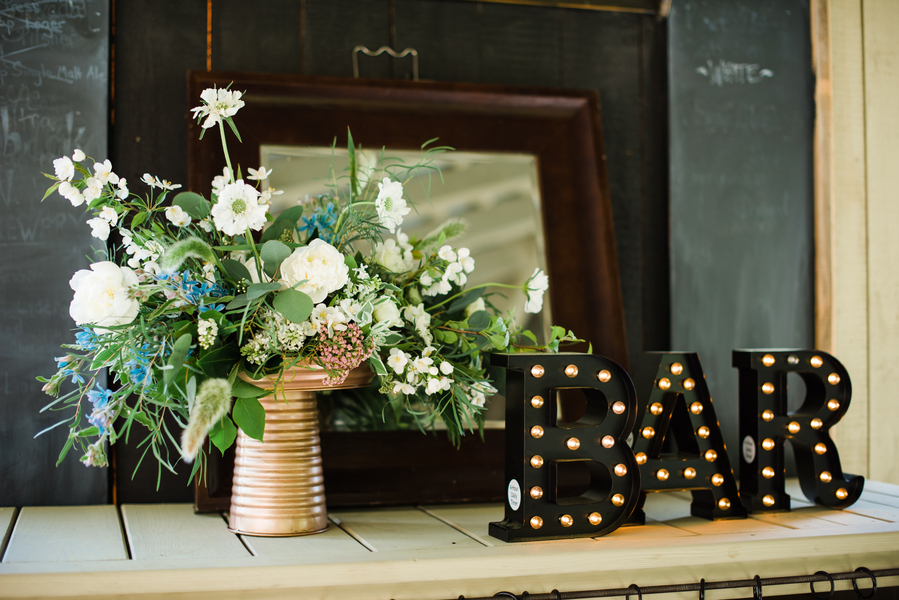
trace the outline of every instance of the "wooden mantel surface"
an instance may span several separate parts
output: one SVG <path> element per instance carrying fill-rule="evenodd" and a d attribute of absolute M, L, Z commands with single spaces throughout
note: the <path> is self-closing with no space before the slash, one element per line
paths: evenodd
<path fill-rule="evenodd" d="M 0 533 L 4 534 L 0 567 L 0 598 L 235 598 L 451 599 L 490 596 L 499 591 L 539 593 L 657 585 L 740 579 L 809 575 L 821 570 L 836 573 L 866 567 L 873 570 L 899 568 L 899 486 L 868 481 L 860 501 L 842 512 L 806 503 L 795 481 L 789 484 L 792 512 L 760 515 L 741 520 L 712 522 L 689 516 L 689 493 L 650 494 L 646 507 L 646 526 L 622 528 L 603 538 L 508 544 L 487 535 L 488 523 L 502 519 L 502 505 L 427 506 L 333 511 L 327 533 L 295 538 L 260 538 L 231 534 L 222 515 L 194 515 L 190 505 L 148 505 L 0 508 Z M 765 589 L 765 596 L 808 593 L 807 584 Z M 748 596 L 747 588 L 709 592 L 713 600 Z M 878 587 L 899 586 L 899 576 L 878 581 Z M 695 592 L 665 596 L 694 600 Z M 837 589 L 850 589 L 849 581 L 837 582 Z"/>

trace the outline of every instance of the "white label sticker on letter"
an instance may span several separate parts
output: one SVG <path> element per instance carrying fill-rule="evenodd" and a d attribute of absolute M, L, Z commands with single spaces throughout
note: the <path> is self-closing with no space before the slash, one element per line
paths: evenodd
<path fill-rule="evenodd" d="M 521 499 L 521 490 L 518 482 L 514 478 L 509 482 L 508 489 L 508 501 L 512 510 L 519 510 Z"/>

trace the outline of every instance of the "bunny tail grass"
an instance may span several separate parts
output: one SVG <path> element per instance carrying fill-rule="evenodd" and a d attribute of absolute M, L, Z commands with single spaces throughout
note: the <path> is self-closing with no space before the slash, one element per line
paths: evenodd
<path fill-rule="evenodd" d="M 197 258 L 206 262 L 215 263 L 215 256 L 210 246 L 206 243 L 198 238 L 189 238 L 178 242 L 167 248 L 165 252 L 159 261 L 159 265 L 162 272 L 167 273 L 171 273 L 178 269 L 188 258 Z"/>
<path fill-rule="evenodd" d="M 182 432 L 181 449 L 183 459 L 189 463 L 193 462 L 203 442 L 211 428 L 228 412 L 231 402 L 231 387 L 227 380 L 222 378 L 207 379 L 201 384 L 190 413 L 188 427 Z"/>

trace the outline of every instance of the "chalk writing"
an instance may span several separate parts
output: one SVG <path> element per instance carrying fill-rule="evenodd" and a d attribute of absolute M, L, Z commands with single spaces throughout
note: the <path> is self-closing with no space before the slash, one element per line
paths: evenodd
<path fill-rule="evenodd" d="M 756 84 L 761 82 L 765 79 L 774 77 L 774 73 L 769 69 L 761 69 L 758 64 L 750 63 L 737 63 L 719 59 L 718 64 L 709 59 L 706 65 L 700 66 L 695 69 L 696 73 L 708 78 L 710 84 L 720 87 L 733 84 Z"/>

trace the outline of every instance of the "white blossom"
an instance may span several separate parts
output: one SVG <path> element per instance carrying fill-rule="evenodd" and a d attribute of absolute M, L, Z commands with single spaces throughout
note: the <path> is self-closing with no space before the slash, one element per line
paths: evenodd
<path fill-rule="evenodd" d="M 243 92 L 231 91 L 227 89 L 208 88 L 201 93 L 201 99 L 204 103 L 203 105 L 193 108 L 194 118 L 200 119 L 206 117 L 202 125 L 204 129 L 212 128 L 223 119 L 232 117 L 245 104 L 240 98 Z"/>
<path fill-rule="evenodd" d="M 217 229 L 230 236 L 234 236 L 244 233 L 248 228 L 257 231 L 261 229 L 266 221 L 266 214 L 267 205 L 258 204 L 259 193 L 253 186 L 246 184 L 241 179 L 234 183 L 225 185 L 218 196 L 218 200 L 211 210 L 212 217 Z"/>
<path fill-rule="evenodd" d="M 463 269 L 466 273 L 470 273 L 474 270 L 475 266 L 475 261 L 470 255 L 470 250 L 467 248 L 459 248 L 457 252 L 457 258 Z"/>
<path fill-rule="evenodd" d="M 107 221 L 111 226 L 115 225 L 118 219 L 118 215 L 113 207 L 106 206 L 99 212 L 99 217 Z"/>
<path fill-rule="evenodd" d="M 398 226 L 402 224 L 404 216 L 412 210 L 407 206 L 406 201 L 402 196 L 403 190 L 402 184 L 385 177 L 379 184 L 379 193 L 375 201 L 376 209 L 381 225 L 393 233 Z"/>
<path fill-rule="evenodd" d="M 248 168 L 249 175 L 247 177 L 248 180 L 260 181 L 264 180 L 272 173 L 271 169 L 267 170 L 263 165 L 258 169 Z"/>
<path fill-rule="evenodd" d="M 318 237 L 307 246 L 295 249 L 281 264 L 281 274 L 287 285 L 308 295 L 316 303 L 321 302 L 331 293 L 343 288 L 349 282 L 349 267 L 345 264 L 344 257 L 337 249 Z"/>
<path fill-rule="evenodd" d="M 110 160 L 106 159 L 103 163 L 95 163 L 93 166 L 95 174 L 95 178 L 105 185 L 107 183 L 116 184 L 119 179 L 117 175 L 112 172 L 112 166 Z"/>
<path fill-rule="evenodd" d="M 396 374 L 401 374 L 409 361 L 408 355 L 404 352 L 396 348 L 391 348 L 389 357 L 387 359 L 387 366 L 393 369 Z"/>
<path fill-rule="evenodd" d="M 54 159 L 53 163 L 57 179 L 64 181 L 70 181 L 73 179 L 75 172 L 75 167 L 70 158 L 68 156 Z"/>
<path fill-rule="evenodd" d="M 108 221 L 102 218 L 97 217 L 88 220 L 87 223 L 92 229 L 91 234 L 92 236 L 104 241 L 107 240 L 110 232 L 110 225 Z"/>
<path fill-rule="evenodd" d="M 137 276 L 129 267 L 121 267 L 109 261 L 91 264 L 90 270 L 80 270 L 74 274 L 69 283 L 75 294 L 68 311 L 77 325 L 90 324 L 103 327 L 126 324 L 134 320 L 138 313 L 139 303 L 130 292 L 130 288 L 138 284 Z"/>
<path fill-rule="evenodd" d="M 83 191 L 83 196 L 88 203 L 100 197 L 102 193 L 103 183 L 94 177 L 90 177 L 85 180 L 85 187 Z"/>
<path fill-rule="evenodd" d="M 58 192 L 64 197 L 70 201 L 73 206 L 81 206 L 85 201 L 85 199 L 81 192 L 73 185 L 65 180 L 59 184 Z"/>
<path fill-rule="evenodd" d="M 538 313 L 542 310 L 543 304 L 543 296 L 548 287 L 548 277 L 541 269 L 537 268 L 529 279 L 525 284 L 526 288 L 527 298 L 524 308 L 525 312 L 532 313 Z"/>
<path fill-rule="evenodd" d="M 438 257 L 446 261 L 451 262 L 456 260 L 456 254 L 452 248 L 452 247 L 448 245 L 443 245 L 438 251 Z"/>
<path fill-rule="evenodd" d="M 85 160 L 86 156 L 84 152 L 83 151 L 79 149 L 75 149 L 73 153 L 72 160 L 76 162 L 80 162 Z"/>
<path fill-rule="evenodd" d="M 443 361 L 440 365 L 440 371 L 445 375 L 449 375 L 453 373 L 454 368 L 451 363 L 447 361 Z"/>
<path fill-rule="evenodd" d="M 191 223 L 191 217 L 179 206 L 174 205 L 166 208 L 165 213 L 166 218 L 175 225 L 179 227 L 185 227 Z"/>
<path fill-rule="evenodd" d="M 399 394 L 410 395 L 415 393 L 415 387 L 407 383 L 403 382 L 395 382 L 393 389 L 393 394 Z"/>

